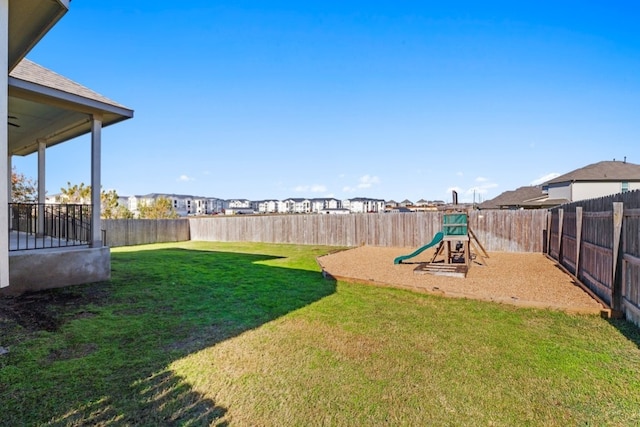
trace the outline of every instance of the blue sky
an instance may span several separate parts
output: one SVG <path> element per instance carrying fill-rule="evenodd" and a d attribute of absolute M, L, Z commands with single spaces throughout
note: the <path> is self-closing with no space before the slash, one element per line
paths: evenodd
<path fill-rule="evenodd" d="M 603 160 L 623 159 L 640 165 L 640 30 L 637 24 L 638 8 L 633 2 L 537 2 L 318 1 L 91 1 L 72 0 L 70 10 L 27 57 L 136 111 L 134 118 L 103 130 L 102 186 L 126 196 L 158 192 L 256 200 L 270 198 L 313 197 L 451 200 L 451 190 L 456 188 L 462 201 L 486 200 L 506 191 Z M 47 150 L 47 193 L 56 194 L 68 183 L 90 182 L 88 136 Z M 36 156 L 12 160 L 18 170 L 35 178 Z"/>

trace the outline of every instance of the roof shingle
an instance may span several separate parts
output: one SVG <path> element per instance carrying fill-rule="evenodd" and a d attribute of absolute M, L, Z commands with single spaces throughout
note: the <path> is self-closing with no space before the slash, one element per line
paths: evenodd
<path fill-rule="evenodd" d="M 25 58 L 11 71 L 9 75 L 14 78 L 74 95 L 113 106 L 127 109 L 128 108 L 100 94 L 65 77 L 35 63 Z"/>
<path fill-rule="evenodd" d="M 640 181 L 640 165 L 629 163 L 625 161 L 602 161 L 597 163 L 591 164 L 563 175 L 557 177 L 545 183 L 545 185 L 550 184 L 554 184 L 577 181 Z"/>

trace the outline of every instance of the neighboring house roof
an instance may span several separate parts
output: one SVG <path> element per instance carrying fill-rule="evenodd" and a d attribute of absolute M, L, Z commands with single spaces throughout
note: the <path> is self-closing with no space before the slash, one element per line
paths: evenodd
<path fill-rule="evenodd" d="M 629 163 L 625 161 L 602 161 L 597 163 L 591 164 L 563 175 L 557 177 L 544 183 L 545 185 L 579 181 L 640 181 L 640 165 Z"/>
<path fill-rule="evenodd" d="M 334 198 L 328 197 L 326 198 L 317 198 L 307 199 L 310 200 L 312 202 L 320 202 L 333 201 L 337 201 L 339 200 Z"/>
<path fill-rule="evenodd" d="M 384 202 L 384 200 L 378 199 L 369 198 L 365 197 L 357 197 L 348 199 L 350 202 Z"/>
<path fill-rule="evenodd" d="M 478 209 L 493 209 L 516 208 L 539 208 L 555 206 L 569 201 L 562 199 L 556 199 L 552 200 L 548 198 L 547 194 L 543 192 L 541 186 L 525 186 L 514 190 L 506 191 L 494 198 L 486 201 L 478 205 Z"/>
<path fill-rule="evenodd" d="M 155 199 L 159 198 L 176 199 L 184 199 L 191 200 L 196 199 L 201 197 L 194 196 L 190 195 L 183 195 L 167 193 L 150 193 L 145 195 L 137 195 L 131 196 L 140 199 Z"/>

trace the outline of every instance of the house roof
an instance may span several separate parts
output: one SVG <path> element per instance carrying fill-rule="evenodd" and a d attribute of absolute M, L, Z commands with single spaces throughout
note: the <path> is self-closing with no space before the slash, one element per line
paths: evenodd
<path fill-rule="evenodd" d="M 545 185 L 551 184 L 555 184 L 578 181 L 640 181 L 640 165 L 629 163 L 625 161 L 617 161 L 603 161 L 589 165 L 557 177 L 545 183 Z"/>
<path fill-rule="evenodd" d="M 94 91 L 71 80 L 30 60 L 25 58 L 10 72 L 9 76 L 21 80 L 66 93 L 105 104 L 109 106 L 127 109 L 128 108 Z"/>
<path fill-rule="evenodd" d="M 9 0 L 8 27 L 8 69 L 12 70 L 37 43 L 61 18 L 68 11 L 70 0 L 53 0 L 49 1 L 33 0 Z"/>
<path fill-rule="evenodd" d="M 555 206 L 567 202 L 567 200 L 561 199 L 548 199 L 547 194 L 543 192 L 540 186 L 524 186 L 514 190 L 506 191 L 494 198 L 486 201 L 477 206 L 481 209 L 499 209 L 507 207 L 531 207 L 529 208 Z"/>
<path fill-rule="evenodd" d="M 133 117 L 133 111 L 75 82 L 24 58 L 9 74 L 8 106 L 10 121 L 14 126 L 9 126 L 9 154 L 14 155 L 27 155 L 37 151 L 39 141 L 44 142 L 49 147 L 87 133 L 91 132 L 92 115 L 101 115 L 103 127 Z"/>
<path fill-rule="evenodd" d="M 384 200 L 380 199 L 376 199 L 364 197 L 357 197 L 348 199 L 350 202 L 384 202 Z"/>

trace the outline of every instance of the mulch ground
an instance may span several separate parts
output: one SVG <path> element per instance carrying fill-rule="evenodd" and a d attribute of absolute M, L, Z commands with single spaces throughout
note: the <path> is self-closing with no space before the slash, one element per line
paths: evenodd
<path fill-rule="evenodd" d="M 319 257 L 318 261 L 324 273 L 340 280 L 384 286 L 396 287 L 446 296 L 482 300 L 527 307 L 560 310 L 573 313 L 596 314 L 604 314 L 606 308 L 581 287 L 574 279 L 543 254 L 535 253 L 514 253 L 490 252 L 483 266 L 478 258 L 473 262 L 465 278 L 414 273 L 414 269 L 421 263 L 429 261 L 433 254 L 433 250 L 425 252 L 400 264 L 394 264 L 394 259 L 398 256 L 412 253 L 416 248 L 396 248 L 364 246 L 342 251 Z"/>

